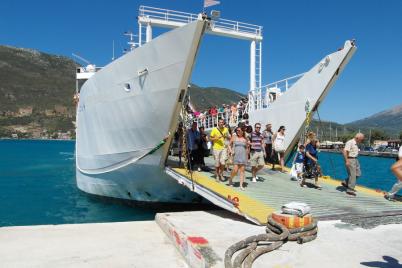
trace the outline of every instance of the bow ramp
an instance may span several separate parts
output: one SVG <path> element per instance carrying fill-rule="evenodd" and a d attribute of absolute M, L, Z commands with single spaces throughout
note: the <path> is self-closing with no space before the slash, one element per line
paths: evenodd
<path fill-rule="evenodd" d="M 339 180 L 328 178 L 320 178 L 321 190 L 315 189 L 311 183 L 307 189 L 299 186 L 298 182 L 290 180 L 290 175 L 273 170 L 268 166 L 258 173 L 259 180 L 253 184 L 251 180 L 251 175 L 249 167 L 246 168 L 245 191 L 240 190 L 238 178 L 234 178 L 234 186 L 228 186 L 226 182 L 217 182 L 213 173 L 213 158 L 204 159 L 212 171 L 195 171 L 191 173 L 187 170 L 174 164 L 170 159 L 170 166 L 165 167 L 165 172 L 181 184 L 205 198 L 217 206 L 240 215 L 257 224 L 266 224 L 267 218 L 272 212 L 280 210 L 281 206 L 292 201 L 307 203 L 312 209 L 312 215 L 321 220 L 329 220 L 356 217 L 361 218 L 388 215 L 402 215 L 402 202 L 389 202 L 383 198 L 383 193 L 369 188 L 357 186 L 357 198 L 349 197 L 344 193 L 345 189 L 341 185 Z M 229 174 L 225 173 L 227 179 Z"/>

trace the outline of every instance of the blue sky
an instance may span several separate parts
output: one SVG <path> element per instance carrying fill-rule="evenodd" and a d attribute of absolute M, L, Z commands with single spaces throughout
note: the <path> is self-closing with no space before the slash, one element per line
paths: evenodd
<path fill-rule="evenodd" d="M 263 85 L 308 70 L 324 56 L 341 47 L 346 39 L 356 38 L 358 50 L 319 110 L 322 119 L 344 123 L 363 118 L 380 111 L 402 103 L 402 89 L 400 80 L 402 73 L 402 1 L 394 0 L 383 1 L 377 0 L 297 1 L 220 0 L 222 4 L 209 9 L 220 9 L 223 18 L 242 21 L 263 26 Z M 120 0 L 110 1 L 80 0 L 57 1 L 53 0 L 21 1 L 2 0 L 0 4 L 0 44 L 32 48 L 54 54 L 62 54 L 70 57 L 74 51 L 100 66 L 107 64 L 112 57 L 112 40 L 115 40 L 116 54 L 119 55 L 126 46 L 122 33 L 127 30 L 137 31 L 136 19 L 139 4 L 196 13 L 202 10 L 202 0 L 142 0 Z M 207 35 L 203 41 L 191 81 L 202 86 L 218 86 L 230 88 L 243 93 L 247 93 L 249 82 L 249 42 Z M 154 33 L 162 32 L 155 28 Z"/>

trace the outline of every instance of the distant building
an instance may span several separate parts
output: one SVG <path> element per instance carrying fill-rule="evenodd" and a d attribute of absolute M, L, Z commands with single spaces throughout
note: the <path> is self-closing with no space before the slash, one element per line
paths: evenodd
<path fill-rule="evenodd" d="M 22 117 L 24 116 L 28 116 L 32 115 L 33 109 L 33 107 L 31 106 L 27 106 L 29 107 L 25 107 L 19 108 L 18 112 L 18 116 Z"/>
<path fill-rule="evenodd" d="M 374 140 L 373 145 L 375 146 L 373 147 L 388 146 L 388 141 L 380 140 Z"/>
<path fill-rule="evenodd" d="M 5 111 L 4 114 L 4 116 L 8 116 L 6 117 L 11 116 L 12 116 L 12 117 L 16 115 L 16 113 L 11 111 Z"/>
<path fill-rule="evenodd" d="M 63 132 L 58 132 L 57 135 L 57 139 L 64 140 L 69 140 L 71 139 L 71 135 L 70 132 L 62 133 Z"/>
<path fill-rule="evenodd" d="M 389 147 L 397 149 L 402 145 L 402 140 L 400 139 L 396 139 L 392 140 L 388 140 L 387 142 L 388 144 L 388 148 Z"/>
<path fill-rule="evenodd" d="M 45 115 L 48 116 L 54 116 L 56 114 L 55 111 L 55 110 L 50 109 L 46 109 L 45 111 Z"/>
<path fill-rule="evenodd" d="M 56 114 L 62 115 L 66 115 L 68 114 L 68 110 L 66 106 L 59 105 L 55 105 L 55 109 L 54 109 Z"/>
<path fill-rule="evenodd" d="M 33 130 L 31 134 L 32 138 L 37 139 L 41 138 L 42 134 L 41 136 L 41 131 L 40 129 L 37 129 Z"/>
<path fill-rule="evenodd" d="M 14 139 L 18 139 L 18 134 L 14 133 L 10 135 L 12 136 L 11 137 Z"/>

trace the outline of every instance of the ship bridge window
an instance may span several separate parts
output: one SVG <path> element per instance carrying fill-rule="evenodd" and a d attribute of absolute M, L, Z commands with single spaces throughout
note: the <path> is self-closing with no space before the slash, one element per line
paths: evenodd
<path fill-rule="evenodd" d="M 125 83 L 124 86 L 125 91 L 129 92 L 131 89 L 131 85 L 129 83 Z"/>

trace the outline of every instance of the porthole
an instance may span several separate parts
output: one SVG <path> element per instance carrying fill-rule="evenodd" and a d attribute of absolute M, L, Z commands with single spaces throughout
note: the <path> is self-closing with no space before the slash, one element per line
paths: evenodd
<path fill-rule="evenodd" d="M 125 83 L 124 86 L 125 91 L 127 92 L 131 91 L 131 87 L 129 83 Z"/>

